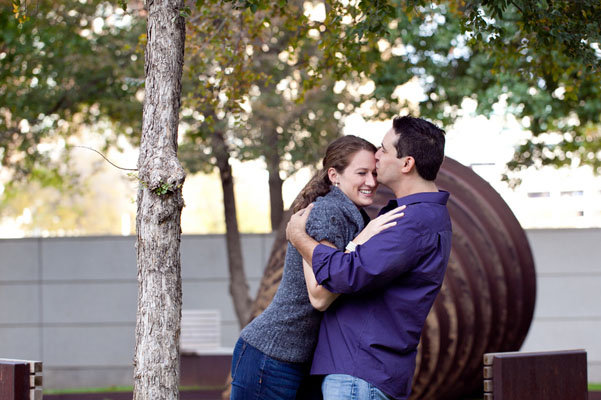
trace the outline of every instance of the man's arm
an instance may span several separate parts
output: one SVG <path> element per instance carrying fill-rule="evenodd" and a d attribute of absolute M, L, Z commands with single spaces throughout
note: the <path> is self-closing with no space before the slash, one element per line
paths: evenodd
<path fill-rule="evenodd" d="M 310 212 L 313 207 L 313 202 L 305 208 L 292 215 L 286 229 L 286 237 L 308 263 L 312 264 L 313 251 L 320 244 L 306 233 L 306 225 Z M 405 205 L 402 205 L 372 220 L 364 229 L 353 241 L 356 244 L 362 244 L 366 242 L 375 235 L 391 227 L 396 225 L 396 219 L 404 216 Z M 330 244 L 331 247 L 336 247 Z"/>
<path fill-rule="evenodd" d="M 306 233 L 305 227 L 312 205 L 299 211 L 292 216 L 286 230 L 287 238 L 307 262 L 312 264 L 312 271 L 304 271 L 307 277 L 307 272 L 314 272 L 313 276 L 316 280 L 316 284 L 321 284 L 324 290 L 337 293 L 352 293 L 370 286 L 380 286 L 390 276 L 394 275 L 398 268 L 397 262 L 391 262 L 395 257 L 402 264 L 401 259 L 411 257 L 411 252 L 408 248 L 407 243 L 403 243 L 397 235 L 392 235 L 392 242 L 384 237 L 377 241 L 369 241 L 366 249 L 362 253 L 369 256 L 365 257 L 359 256 L 359 251 L 346 254 L 339 250 L 324 246 L 319 246 L 319 243 Z M 370 237 L 397 225 L 393 221 L 403 216 L 405 207 L 402 206 L 380 216 L 371 222 L 370 234 L 359 241 L 359 245 Z M 387 246 L 391 246 L 392 253 L 384 263 L 380 256 L 380 251 L 386 251 Z M 316 253 L 318 257 L 317 265 L 314 259 Z M 403 239 L 411 241 L 410 236 Z"/>
<path fill-rule="evenodd" d="M 436 244 L 431 235 L 424 235 L 423 227 L 418 219 L 403 217 L 395 226 L 383 231 L 367 242 L 356 247 L 355 251 L 348 253 L 337 251 L 326 246 L 315 246 L 312 256 L 312 266 L 317 282 L 332 292 L 344 294 L 373 291 L 383 287 L 418 264 L 420 258 Z"/>

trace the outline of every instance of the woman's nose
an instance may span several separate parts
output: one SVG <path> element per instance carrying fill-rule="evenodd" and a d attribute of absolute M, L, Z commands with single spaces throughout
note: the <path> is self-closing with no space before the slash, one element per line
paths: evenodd
<path fill-rule="evenodd" d="M 368 174 L 366 182 L 367 185 L 371 186 L 375 186 L 376 184 L 376 180 L 373 174 Z"/>

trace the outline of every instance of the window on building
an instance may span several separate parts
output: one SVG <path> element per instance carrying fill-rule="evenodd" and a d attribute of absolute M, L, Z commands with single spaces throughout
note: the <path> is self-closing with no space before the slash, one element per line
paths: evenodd
<path fill-rule="evenodd" d="M 560 192 L 560 196 L 565 197 L 578 197 L 583 196 L 583 191 L 581 190 L 577 190 L 579 191 L 564 191 Z"/>
<path fill-rule="evenodd" d="M 537 198 L 550 197 L 550 192 L 530 192 L 526 195 L 531 198 Z"/>

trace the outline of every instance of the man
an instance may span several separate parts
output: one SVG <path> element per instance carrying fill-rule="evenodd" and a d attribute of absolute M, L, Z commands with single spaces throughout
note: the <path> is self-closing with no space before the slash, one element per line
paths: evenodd
<path fill-rule="evenodd" d="M 381 232 L 363 244 L 349 243 L 346 253 L 318 243 L 306 234 L 304 225 L 310 210 L 300 211 L 292 217 L 287 229 L 287 237 L 311 266 L 317 282 L 330 292 L 347 295 L 339 298 L 324 313 L 310 374 L 326 376 L 322 385 L 324 399 L 407 399 L 410 394 L 418 343 L 425 320 L 441 287 L 451 248 L 451 224 L 446 205 L 449 193 L 438 190 L 434 181 L 444 158 L 444 131 L 422 119 L 410 117 L 398 117 L 393 120 L 393 126 L 386 134 L 376 155 L 377 181 L 391 188 L 397 197 L 380 211 L 380 215 L 401 205 L 406 205 L 404 216 L 396 221 L 395 225 Z"/>

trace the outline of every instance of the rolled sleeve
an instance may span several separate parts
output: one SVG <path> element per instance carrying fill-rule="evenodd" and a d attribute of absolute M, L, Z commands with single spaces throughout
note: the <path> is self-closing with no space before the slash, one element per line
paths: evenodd
<path fill-rule="evenodd" d="M 330 258 L 337 250 L 329 246 L 321 244 L 315 247 L 312 257 L 312 265 L 313 269 L 317 282 L 321 285 L 324 281 L 328 280 L 330 276 L 328 267 Z"/>

